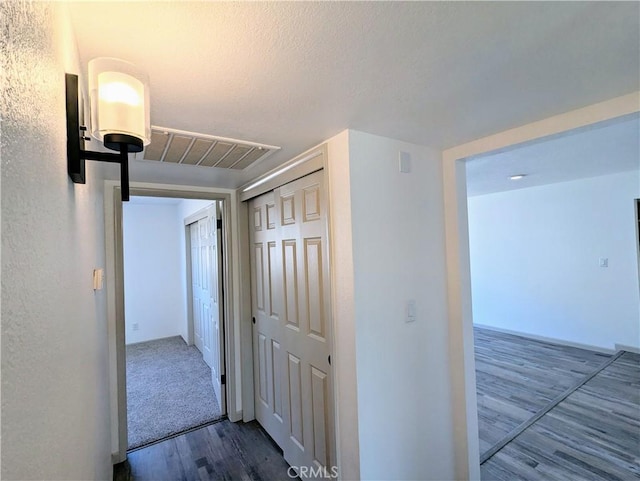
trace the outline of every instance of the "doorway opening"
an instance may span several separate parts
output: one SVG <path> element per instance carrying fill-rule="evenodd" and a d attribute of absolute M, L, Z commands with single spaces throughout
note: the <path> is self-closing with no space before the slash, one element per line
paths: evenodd
<path fill-rule="evenodd" d="M 123 204 L 123 227 L 127 418 L 127 448 L 131 450 L 219 419 L 225 414 L 221 378 L 223 374 L 220 358 L 224 351 L 221 297 L 218 292 L 224 286 L 220 268 L 222 264 L 221 233 L 221 202 L 208 200 L 133 196 L 130 203 Z"/>
<path fill-rule="evenodd" d="M 571 394 L 598 376 L 625 354 L 611 355 L 622 347 L 613 338 L 611 329 L 597 331 L 603 319 L 611 319 L 616 310 L 608 307 L 598 323 L 588 323 L 579 328 L 569 322 L 579 317 L 565 315 L 565 322 L 549 318 L 569 313 L 566 305 L 546 315 L 538 311 L 553 304 L 544 298 L 546 289 L 557 280 L 564 280 L 564 291 L 557 288 L 547 294 L 558 296 L 558 302 L 568 302 L 573 288 L 582 308 L 581 322 L 597 309 L 583 307 L 609 295 L 618 296 L 620 289 L 608 290 L 607 277 L 613 274 L 608 256 L 625 257 L 632 255 L 628 220 L 632 214 L 631 198 L 637 198 L 637 113 L 621 112 L 612 100 L 611 111 L 595 120 L 590 107 L 564 115 L 563 129 L 554 118 L 473 142 L 444 152 L 446 217 L 452 330 L 451 353 L 464 352 L 462 357 L 454 357 L 453 382 L 465 396 L 457 399 L 458 410 L 466 412 L 463 423 L 465 454 L 460 451 L 459 471 L 474 479 L 495 477 L 500 460 L 518 458 L 518 443 L 526 443 L 530 436 L 541 435 L 536 430 L 549 418 L 571 403 Z M 525 169 L 513 159 L 529 149 L 540 160 L 540 150 L 564 141 L 589 136 L 589 154 L 597 150 L 595 138 L 607 133 L 612 134 L 600 161 L 579 154 L 572 160 L 593 171 L 570 179 L 560 179 L 556 176 L 575 173 L 572 167 L 564 169 L 558 157 L 569 152 L 556 149 L 551 162 L 550 179 L 543 181 L 544 168 L 529 163 Z M 508 370 L 508 378 L 500 380 L 498 371 L 507 366 L 509 346 L 520 345 L 512 353 L 519 355 L 539 347 L 537 373 L 530 377 L 518 370 L 525 364 Z M 606 240 L 606 229 L 599 229 L 598 215 L 608 225 L 620 221 L 626 222 L 626 247 L 617 244 L 621 236 Z M 528 379 L 521 387 L 535 393 L 509 391 L 508 384 L 521 374 Z M 544 373 L 542 381 L 551 380 L 551 374 L 563 377 L 561 382 L 546 387 L 535 376 Z M 488 191 L 492 174 L 503 184 L 514 186 Z M 579 241 L 568 241 L 571 254 L 562 253 L 561 238 L 568 239 L 578 235 Z M 615 132 L 627 130 L 636 136 L 624 144 Z M 619 338 L 625 338 L 634 327 L 630 325 L 617 330 Z M 597 293 L 585 295 L 590 286 L 588 279 L 601 286 Z M 582 441 L 562 445 L 568 450 L 589 444 Z M 501 319 L 506 322 L 521 322 L 518 328 L 495 324 Z M 495 381 L 498 395 L 493 400 L 488 383 Z M 624 145 L 628 146 L 627 164 L 619 155 Z M 635 282 L 626 268 L 624 275 L 632 289 Z M 601 171 L 612 167 L 612 156 L 620 166 L 617 170 Z M 548 272 L 534 279 L 529 270 Z M 558 469 L 572 469 L 556 459 Z M 608 306 L 633 305 L 629 303 L 608 302 Z M 546 467 L 544 460 L 536 463 L 541 471 Z M 503 167 L 490 161 L 505 159 Z M 614 462 L 607 467 L 616 471 L 619 467 Z M 490 362 L 494 353 L 500 358 L 494 363 Z M 478 166 L 487 167 L 478 177 Z M 519 285 L 518 278 L 533 285 Z M 523 473 L 510 472 L 509 476 L 518 477 Z M 512 405 L 518 399 L 527 405 Z M 525 309 L 520 317 L 512 312 Z M 525 317 L 533 313 L 535 322 Z"/>
<path fill-rule="evenodd" d="M 126 364 L 127 448 L 132 450 L 220 419 L 225 415 L 224 370 L 224 333 L 222 292 L 224 284 L 222 273 L 222 201 L 193 199 L 132 196 L 131 201 L 122 205 Z"/>

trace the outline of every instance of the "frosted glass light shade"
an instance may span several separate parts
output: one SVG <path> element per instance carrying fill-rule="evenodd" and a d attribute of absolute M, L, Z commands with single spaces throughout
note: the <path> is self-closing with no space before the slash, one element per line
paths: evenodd
<path fill-rule="evenodd" d="M 105 135 L 116 134 L 138 138 L 144 146 L 150 144 L 149 86 L 148 77 L 131 63 L 113 58 L 97 58 L 90 61 L 88 65 L 89 79 L 89 91 L 91 107 L 91 133 L 94 138 L 104 142 Z M 113 148 L 109 144 L 104 144 L 108 147 Z"/>

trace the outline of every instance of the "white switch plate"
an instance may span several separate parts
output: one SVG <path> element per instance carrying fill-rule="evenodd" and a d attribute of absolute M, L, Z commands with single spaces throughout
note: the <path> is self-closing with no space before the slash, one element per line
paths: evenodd
<path fill-rule="evenodd" d="M 139 324 L 137 323 L 133 323 L 132 326 L 132 330 L 134 331 L 138 331 L 139 329 Z"/>
<path fill-rule="evenodd" d="M 599 266 L 602 267 L 608 267 L 608 258 L 600 258 L 599 261 Z"/>
<path fill-rule="evenodd" d="M 410 173 L 411 171 L 411 157 L 410 153 L 401 151 L 399 153 L 399 171 L 402 173 Z"/>
<path fill-rule="evenodd" d="M 406 318 L 405 322 L 409 323 L 410 322 L 415 322 L 417 317 L 416 310 L 416 301 L 414 300 L 408 300 L 406 306 Z"/>
<path fill-rule="evenodd" d="M 103 269 L 94 269 L 93 274 L 93 290 L 101 290 L 103 287 L 103 283 L 104 273 Z"/>

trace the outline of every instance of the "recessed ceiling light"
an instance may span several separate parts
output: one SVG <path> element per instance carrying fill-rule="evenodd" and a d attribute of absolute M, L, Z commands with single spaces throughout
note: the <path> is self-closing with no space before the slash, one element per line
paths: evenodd
<path fill-rule="evenodd" d="M 520 180 L 524 178 L 527 174 L 517 174 L 509 177 L 510 180 Z"/>

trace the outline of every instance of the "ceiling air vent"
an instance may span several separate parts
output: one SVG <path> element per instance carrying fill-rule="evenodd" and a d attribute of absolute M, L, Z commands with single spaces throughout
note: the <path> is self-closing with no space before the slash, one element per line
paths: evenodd
<path fill-rule="evenodd" d="M 141 154 L 136 154 L 137 159 L 170 163 L 222 168 L 237 170 L 245 170 L 256 164 L 281 148 L 280 147 L 184 131 L 156 126 L 152 126 L 151 133 L 151 142 Z"/>

